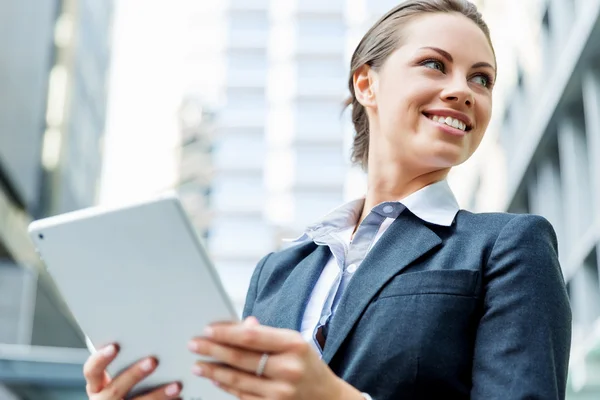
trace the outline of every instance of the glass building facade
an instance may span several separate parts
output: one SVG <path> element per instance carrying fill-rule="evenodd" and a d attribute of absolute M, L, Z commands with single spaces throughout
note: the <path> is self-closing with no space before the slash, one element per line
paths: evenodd
<path fill-rule="evenodd" d="M 81 334 L 47 276 L 26 234 L 28 223 L 33 219 L 87 207 L 95 204 L 102 161 L 102 140 L 104 132 L 113 6 L 111 1 L 69 0 L 39 2 L 2 0 L 0 4 L 0 54 L 3 60 L 0 73 L 0 165 L 0 399 L 86 399 L 81 368 L 88 354 Z"/>

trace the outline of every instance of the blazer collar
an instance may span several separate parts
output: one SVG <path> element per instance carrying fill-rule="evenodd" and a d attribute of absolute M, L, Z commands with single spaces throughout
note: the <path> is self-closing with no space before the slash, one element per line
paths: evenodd
<path fill-rule="evenodd" d="M 306 251 L 310 252 L 299 264 L 294 267 L 292 271 L 287 277 L 281 289 L 278 301 L 274 304 L 273 309 L 261 323 L 266 325 L 285 329 L 300 330 L 303 315 L 314 286 L 331 255 L 328 246 L 318 246 L 311 242 L 299 246 L 292 250 L 301 252 Z"/>

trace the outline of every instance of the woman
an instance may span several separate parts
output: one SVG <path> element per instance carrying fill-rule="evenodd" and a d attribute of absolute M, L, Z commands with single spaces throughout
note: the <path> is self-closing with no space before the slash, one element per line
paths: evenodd
<path fill-rule="evenodd" d="M 460 210 L 445 180 L 451 168 L 466 161 L 479 146 L 490 120 L 496 63 L 488 29 L 473 4 L 459 0 L 408 0 L 389 12 L 364 36 L 352 59 L 350 86 L 356 135 L 352 157 L 368 171 L 367 197 L 342 206 L 308 229 L 296 246 L 267 256 L 257 266 L 249 290 L 242 324 L 217 324 L 190 342 L 190 351 L 216 358 L 223 364 L 197 363 L 193 371 L 241 399 L 371 399 L 564 399 L 570 342 L 571 314 L 557 255 L 556 235 L 547 220 L 534 215 L 476 214 Z M 156 363 L 149 359 L 109 382 L 103 370 L 117 354 L 113 345 L 102 354 L 91 356 L 85 368 L 90 400 L 120 399 L 133 384 L 151 372 Z M 164 399 L 178 397 L 176 383 L 139 399 Z"/>

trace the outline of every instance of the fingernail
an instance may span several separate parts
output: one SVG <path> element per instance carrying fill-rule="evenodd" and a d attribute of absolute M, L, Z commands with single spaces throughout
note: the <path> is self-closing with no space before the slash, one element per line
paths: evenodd
<path fill-rule="evenodd" d="M 110 345 L 104 348 L 100 351 L 103 356 L 106 357 L 111 357 L 116 353 L 116 349 L 114 345 Z"/>
<path fill-rule="evenodd" d="M 213 328 L 209 327 L 206 327 L 204 330 L 204 336 L 209 338 L 213 336 L 214 332 Z"/>
<path fill-rule="evenodd" d="M 140 365 L 141 369 L 146 372 L 147 372 L 151 371 L 154 367 L 154 363 L 152 359 L 145 359 Z"/>
<path fill-rule="evenodd" d="M 193 340 L 188 342 L 188 349 L 192 351 L 197 351 L 199 347 L 196 341 Z"/>
<path fill-rule="evenodd" d="M 220 387 L 221 387 L 221 384 L 218 382 L 213 380 L 212 382 L 215 386 Z"/>
<path fill-rule="evenodd" d="M 192 369 L 192 372 L 197 375 L 202 376 L 204 373 L 203 368 L 197 365 L 194 365 Z"/>
<path fill-rule="evenodd" d="M 178 384 L 172 384 L 168 386 L 167 386 L 165 390 L 165 394 L 168 396 L 173 396 L 178 394 L 180 390 L 180 389 Z"/>

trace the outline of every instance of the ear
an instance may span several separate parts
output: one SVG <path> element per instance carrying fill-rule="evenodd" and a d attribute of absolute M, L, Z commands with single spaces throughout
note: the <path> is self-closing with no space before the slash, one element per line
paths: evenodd
<path fill-rule="evenodd" d="M 375 94 L 378 82 L 376 72 L 371 69 L 368 65 L 363 65 L 353 74 L 353 81 L 355 93 L 358 102 L 366 108 L 371 107 L 376 107 L 376 98 Z"/>

